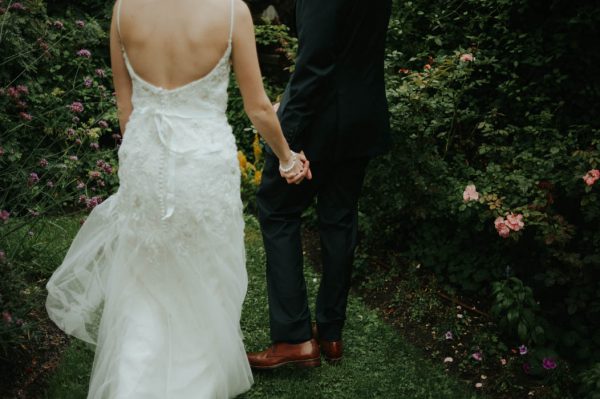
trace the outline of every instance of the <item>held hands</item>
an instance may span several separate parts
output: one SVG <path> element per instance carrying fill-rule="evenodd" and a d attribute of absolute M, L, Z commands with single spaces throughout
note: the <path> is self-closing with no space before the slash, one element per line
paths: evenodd
<path fill-rule="evenodd" d="M 288 184 L 300 184 L 305 179 L 312 180 L 312 173 L 310 169 L 310 163 L 303 152 L 298 153 L 292 152 L 289 162 L 284 162 L 280 161 L 279 170 L 282 177 L 286 180 Z"/>

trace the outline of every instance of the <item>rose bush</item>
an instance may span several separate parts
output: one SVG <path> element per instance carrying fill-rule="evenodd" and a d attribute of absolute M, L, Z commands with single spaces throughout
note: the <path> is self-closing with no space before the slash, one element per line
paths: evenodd
<path fill-rule="evenodd" d="M 395 3 L 388 39 L 386 69 L 394 147 L 391 153 L 371 164 L 361 205 L 364 248 L 373 254 L 392 247 L 429 268 L 455 288 L 489 298 L 506 333 L 535 347 L 556 348 L 562 356 L 585 361 L 581 365 L 600 361 L 600 184 L 600 124 L 596 113 L 600 106 L 600 78 L 587 72 L 597 69 L 600 56 L 587 50 L 600 25 L 600 14 L 589 5 L 553 0 L 543 7 L 523 0 L 468 0 L 463 2 L 420 0 Z"/>

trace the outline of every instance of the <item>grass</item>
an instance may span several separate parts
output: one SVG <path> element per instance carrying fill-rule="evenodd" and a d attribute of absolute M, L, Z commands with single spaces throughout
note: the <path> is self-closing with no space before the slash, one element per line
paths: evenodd
<path fill-rule="evenodd" d="M 349 300 L 348 320 L 344 338 L 346 347 L 345 359 L 340 366 L 331 366 L 324 362 L 320 368 L 306 370 L 291 368 L 255 373 L 255 384 L 251 390 L 239 398 L 243 399 L 260 398 L 296 399 L 315 398 L 362 398 L 473 398 L 479 396 L 461 382 L 446 373 L 440 365 L 432 363 L 380 319 L 375 311 L 369 310 L 361 300 L 353 296 Z M 248 262 L 249 288 L 242 318 L 242 325 L 248 350 L 261 350 L 269 344 L 267 303 L 264 270 L 264 253 L 258 225 L 254 218 L 249 217 L 247 221 L 246 236 Z M 49 385 L 44 397 L 48 399 L 82 399 L 86 397 L 87 386 L 93 355 L 83 344 L 74 341 L 65 352 L 61 362 L 49 381 Z M 306 276 L 312 300 L 318 286 L 319 276 L 307 267 Z"/>

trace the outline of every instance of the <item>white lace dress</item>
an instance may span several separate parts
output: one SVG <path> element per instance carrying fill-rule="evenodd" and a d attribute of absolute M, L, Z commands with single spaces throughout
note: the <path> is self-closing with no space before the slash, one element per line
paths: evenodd
<path fill-rule="evenodd" d="M 173 90 L 159 88 L 141 79 L 125 58 L 133 83 L 133 109 L 119 153 L 119 191 L 93 210 L 77 235 L 63 262 L 48 282 L 47 310 L 52 320 L 67 333 L 97 346 L 88 397 L 95 399 L 176 399 L 231 398 L 249 389 L 253 381 L 246 355 L 239 325 L 242 305 L 247 287 L 243 233 L 244 226 L 240 193 L 240 176 L 235 141 L 225 116 L 231 46 L 231 34 L 228 48 L 216 67 L 203 78 Z"/>

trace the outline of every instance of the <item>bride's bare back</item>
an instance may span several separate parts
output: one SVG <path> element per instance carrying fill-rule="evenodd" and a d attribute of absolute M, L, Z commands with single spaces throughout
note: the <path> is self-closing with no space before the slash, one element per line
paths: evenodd
<path fill-rule="evenodd" d="M 231 10 L 232 2 L 220 0 L 177 0 L 173 1 L 151 0 L 121 0 L 120 11 L 120 39 L 133 68 L 140 77 L 156 86 L 171 89 L 199 79 L 209 73 L 223 56 L 226 50 L 231 27 Z"/>
<path fill-rule="evenodd" d="M 231 61 L 244 103 L 245 110 L 253 124 L 281 161 L 288 165 L 292 155 L 270 101 L 265 92 L 257 56 L 253 21 L 247 5 L 241 0 L 117 0 L 114 8 L 111 29 L 111 63 L 121 132 L 125 135 L 125 127 L 133 109 L 131 100 L 133 88 L 131 78 L 125 62 L 125 56 L 137 77 L 154 86 L 169 90 L 181 87 L 201 79 L 212 72 L 227 53 L 227 48 L 231 37 Z M 300 182 L 309 172 L 309 167 L 303 169 L 301 163 L 294 163 L 294 169 L 285 175 L 289 183 Z"/>

